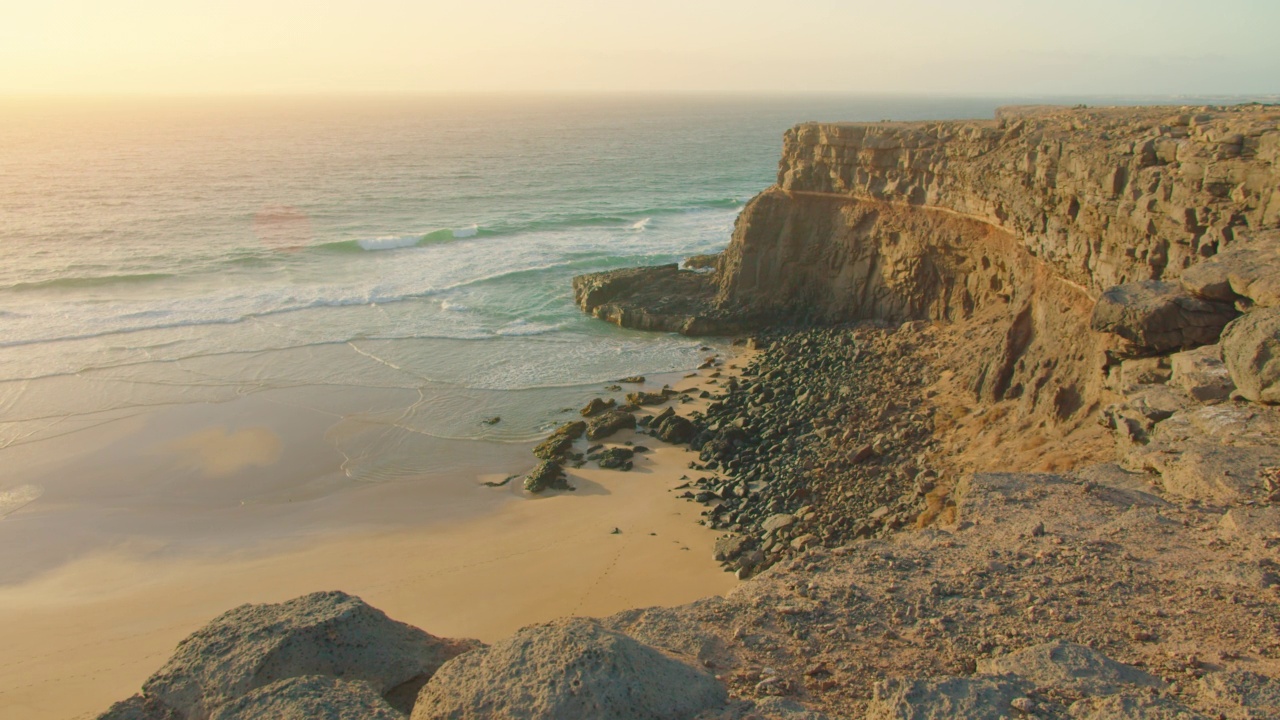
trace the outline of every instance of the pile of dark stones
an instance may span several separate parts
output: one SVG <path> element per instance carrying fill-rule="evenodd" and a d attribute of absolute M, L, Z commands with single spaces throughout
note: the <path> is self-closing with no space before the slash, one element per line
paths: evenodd
<path fill-rule="evenodd" d="M 682 496 L 707 506 L 704 522 L 712 528 L 732 531 L 717 544 L 716 557 L 744 578 L 813 546 L 840 546 L 855 538 L 881 535 L 915 522 L 924 498 L 938 478 L 922 460 L 932 441 L 931 412 L 922 405 L 923 362 L 913 352 L 917 336 L 909 330 L 866 323 L 823 328 L 778 330 L 752 338 L 748 343 L 762 349 L 737 378 L 730 378 L 708 409 L 685 420 L 668 409 L 647 424 L 650 433 L 669 442 L 686 442 L 701 455 L 690 468 L 708 473 L 691 480 Z"/>

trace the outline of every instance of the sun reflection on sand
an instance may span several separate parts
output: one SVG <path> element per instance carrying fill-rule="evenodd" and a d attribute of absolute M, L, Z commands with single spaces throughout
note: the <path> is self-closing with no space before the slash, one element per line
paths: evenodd
<path fill-rule="evenodd" d="M 179 454 L 187 459 L 208 478 L 226 477 L 250 467 L 268 467 L 277 463 L 281 457 L 282 443 L 280 436 L 268 427 L 252 427 L 231 431 L 226 426 L 214 426 L 191 434 L 166 444 L 165 449 Z"/>

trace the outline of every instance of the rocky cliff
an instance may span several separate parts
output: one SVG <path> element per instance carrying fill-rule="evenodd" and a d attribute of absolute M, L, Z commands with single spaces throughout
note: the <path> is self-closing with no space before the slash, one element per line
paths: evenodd
<path fill-rule="evenodd" d="M 1280 226 L 1280 110 L 1269 105 L 1221 108 L 1006 108 L 991 121 L 800 125 L 785 133 L 777 183 L 747 204 L 714 274 L 650 270 L 586 276 L 575 280 L 579 304 L 589 313 L 627 326 L 705 334 L 783 323 L 929 319 L 954 321 L 983 316 L 987 325 L 1003 329 L 974 341 L 974 362 L 961 369 L 975 395 L 993 401 L 1012 399 L 1059 422 L 1098 406 L 1104 367 L 1113 362 L 1117 343 L 1130 343 L 1124 332 L 1090 333 L 1093 305 L 1109 286 L 1136 281 L 1174 279 L 1200 261 Z"/>

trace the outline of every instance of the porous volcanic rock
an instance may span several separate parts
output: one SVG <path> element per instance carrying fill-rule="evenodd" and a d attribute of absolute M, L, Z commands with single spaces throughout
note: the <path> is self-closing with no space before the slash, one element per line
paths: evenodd
<path fill-rule="evenodd" d="M 406 716 L 394 708 L 368 683 L 361 681 L 348 681 L 326 676 L 311 675 L 285 679 L 256 689 L 247 694 L 220 707 L 212 715 L 211 720 L 403 720 Z"/>
<path fill-rule="evenodd" d="M 442 639 L 394 620 L 355 597 L 336 591 L 312 593 L 280 604 L 244 605 L 223 614 L 181 642 L 171 659 L 143 684 L 143 694 L 179 711 L 189 720 L 204 720 L 220 707 L 255 690 L 279 680 L 309 675 L 321 675 L 366 682 L 379 694 L 391 694 L 401 685 L 423 683 L 444 661 L 481 645 L 475 640 Z"/>
<path fill-rule="evenodd" d="M 415 720 L 683 720 L 705 710 L 723 706 L 728 698 L 724 687 L 711 676 L 589 619 L 571 618 L 525 628 L 495 645 L 463 655 L 442 667 L 421 690 L 412 716 Z"/>

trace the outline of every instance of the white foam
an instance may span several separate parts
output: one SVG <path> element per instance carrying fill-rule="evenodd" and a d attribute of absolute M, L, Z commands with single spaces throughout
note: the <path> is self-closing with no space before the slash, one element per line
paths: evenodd
<path fill-rule="evenodd" d="M 363 249 L 367 251 L 373 251 L 393 249 L 415 246 L 421 241 L 421 236 L 383 236 L 378 238 L 368 239 L 362 239 L 357 241 L 358 245 Z"/>
<path fill-rule="evenodd" d="M 43 493 L 43 488 L 37 485 L 26 484 L 4 491 L 0 491 L 0 519 L 37 500 Z"/>
<path fill-rule="evenodd" d="M 653 218 L 647 217 L 642 219 L 631 225 L 631 229 L 637 231 L 642 231 L 646 229 Z"/>
<path fill-rule="evenodd" d="M 463 227 L 454 229 L 452 232 L 454 238 L 468 238 L 476 236 L 478 233 L 478 225 L 474 224 Z"/>

